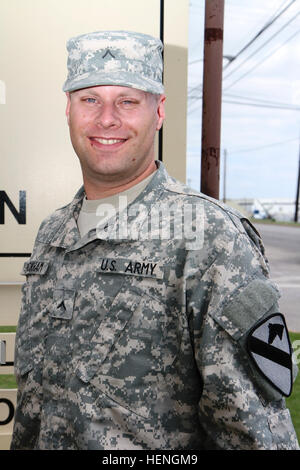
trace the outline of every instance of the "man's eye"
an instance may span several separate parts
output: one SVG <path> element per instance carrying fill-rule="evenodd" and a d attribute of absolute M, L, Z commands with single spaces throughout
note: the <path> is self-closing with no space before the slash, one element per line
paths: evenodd
<path fill-rule="evenodd" d="M 132 107 L 136 105 L 137 104 L 135 100 L 127 99 L 126 100 L 122 100 L 121 105 L 125 107 L 126 108 Z"/>
<path fill-rule="evenodd" d="M 96 103 L 96 99 L 94 98 L 86 98 L 83 100 L 87 103 L 92 103 L 92 104 Z"/>

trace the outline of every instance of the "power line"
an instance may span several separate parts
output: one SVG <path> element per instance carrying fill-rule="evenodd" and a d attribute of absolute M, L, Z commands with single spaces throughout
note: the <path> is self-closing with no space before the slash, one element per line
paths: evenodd
<path fill-rule="evenodd" d="M 269 109 L 285 110 L 294 111 L 300 111 L 300 107 L 286 106 L 271 105 L 267 105 L 252 103 L 248 103 L 230 100 L 223 99 L 222 102 L 224 103 L 236 105 L 249 106 L 262 108 Z M 199 109 L 200 105 L 193 109 L 189 109 L 188 113 L 190 114 Z"/>
<path fill-rule="evenodd" d="M 297 0 L 292 0 L 280 13 L 276 14 L 276 11 L 273 16 L 247 44 L 223 67 L 223 71 L 224 70 L 234 62 L 248 47 L 250 47 L 267 29 L 286 11 Z"/>
<path fill-rule="evenodd" d="M 202 58 L 198 59 L 197 59 L 188 63 L 188 65 L 192 65 L 196 63 L 202 62 L 205 60 Z"/>
<path fill-rule="evenodd" d="M 286 0 L 285 0 L 280 7 L 276 10 L 274 14 L 252 39 L 234 56 L 230 59 L 228 63 L 223 67 L 223 71 L 224 70 L 228 67 L 251 45 L 281 16 L 285 13 L 296 0 L 292 0 L 284 9 L 277 14 L 277 13 L 282 7 L 286 2 Z M 196 63 L 203 62 L 203 58 L 202 58 L 194 60 L 188 63 L 188 65 L 192 65 Z"/>
<path fill-rule="evenodd" d="M 223 87 L 223 91 L 226 91 L 251 72 L 260 65 L 272 55 L 276 52 L 288 42 L 294 38 L 300 31 L 299 29 L 283 43 L 281 44 L 269 54 L 263 58 L 260 62 L 256 63 L 252 68 L 247 71 L 233 82 L 224 88 Z M 286 23 L 274 34 L 263 44 L 246 59 L 240 66 L 236 68 L 224 77 L 224 79 L 228 78 L 229 76 L 237 70 L 248 60 L 259 51 L 276 36 L 293 21 L 296 19 L 300 12 L 299 12 Z M 274 107 L 277 109 L 284 109 L 299 110 L 299 108 L 291 106 L 287 104 L 283 103 L 272 103 L 266 102 L 267 106 L 264 107 Z M 270 19 L 266 26 L 271 23 L 271 24 L 293 4 L 296 0 L 292 0 L 278 15 L 275 11 L 273 18 Z M 197 96 L 193 97 L 192 93 L 197 90 L 201 91 L 202 84 L 197 84 L 199 85 L 195 86 L 188 91 L 188 95 L 190 99 L 198 99 L 202 96 Z M 231 102 L 234 104 L 245 104 L 247 103 Z M 256 103 L 252 106 L 259 106 L 259 103 Z M 246 98 L 242 97 L 242 99 L 248 99 Z M 245 50 L 246 45 L 243 49 Z M 257 101 L 262 101 L 258 99 Z M 253 43 L 254 39 L 251 42 Z M 198 61 L 194 61 L 194 63 Z M 285 2 L 281 6 L 281 7 Z"/>
<path fill-rule="evenodd" d="M 250 69 L 241 76 L 234 81 L 226 87 L 222 90 L 225 91 L 232 87 L 234 85 L 243 78 L 250 73 L 276 52 L 288 42 L 294 38 L 294 37 L 300 33 L 300 30 L 298 30 L 283 43 L 277 48 L 274 50 L 268 55 L 264 57 L 261 61 L 256 64 Z M 296 16 L 297 16 L 300 14 L 298 13 Z"/>
<path fill-rule="evenodd" d="M 263 105 L 274 107 L 281 107 L 291 109 L 296 109 L 296 110 L 300 109 L 300 107 L 297 106 L 290 103 L 286 103 L 267 100 L 259 98 L 243 96 L 238 94 L 226 93 L 224 94 L 223 95 L 223 99 L 227 97 L 232 98 L 236 98 L 244 100 L 246 100 L 246 102 L 242 102 L 241 104 L 253 104 L 260 105 L 264 107 Z M 190 100 L 194 99 L 197 100 L 202 99 L 202 95 L 198 95 L 194 96 L 190 96 L 189 98 Z"/>
<path fill-rule="evenodd" d="M 250 105 L 269 108 L 268 107 L 274 108 L 294 110 L 300 110 L 300 107 L 290 103 L 286 103 L 273 101 L 252 97 L 248 97 L 237 94 L 233 94 L 227 93 L 229 94 L 223 94 L 223 101 L 226 102 L 235 104 Z M 197 100 L 202 99 L 202 95 L 198 95 L 194 96 L 189 97 L 190 100 L 194 99 Z M 226 97 L 233 98 L 241 99 L 247 101 L 240 101 L 236 100 L 234 101 L 230 100 L 226 100 Z"/>
<path fill-rule="evenodd" d="M 284 0 L 282 4 L 278 7 L 273 16 L 274 17 L 277 13 L 278 12 L 279 12 L 284 5 L 284 4 L 288 2 L 288 0 Z"/>
<path fill-rule="evenodd" d="M 249 101 L 261 103 L 264 103 L 272 105 L 292 106 L 294 106 L 290 103 L 286 103 L 274 101 L 272 101 L 256 97 L 253 97 L 245 96 L 233 93 L 226 93 L 222 96 L 225 96 L 233 98 L 237 98 Z"/>
<path fill-rule="evenodd" d="M 245 102 L 230 100 L 222 99 L 223 104 L 224 103 L 237 105 L 248 106 L 270 109 L 286 110 L 295 111 L 300 111 L 300 107 L 292 105 L 280 103 L 281 104 L 275 104 L 277 103 L 272 104 L 271 102 L 263 104 L 261 103 L 249 102 Z M 196 111 L 200 108 L 201 104 L 199 104 L 199 105 L 193 108 L 188 110 L 188 113 L 191 114 L 195 111 Z M 194 99 L 202 99 L 202 96 L 195 96 Z"/>
<path fill-rule="evenodd" d="M 202 90 L 203 86 L 202 83 L 194 87 L 189 89 L 188 92 L 188 98 L 192 97 L 192 93 L 196 91 L 197 91 L 201 92 L 201 97 L 202 99 Z"/>
<path fill-rule="evenodd" d="M 299 16 L 299 12 L 286 23 L 277 31 L 269 38 L 257 49 L 244 60 L 240 65 L 230 72 L 225 76 L 222 78 L 225 80 L 230 76 L 236 71 L 241 68 L 242 65 L 256 54 L 267 44 L 272 40 L 282 31 L 292 22 Z"/>
<path fill-rule="evenodd" d="M 243 102 L 235 101 L 223 99 L 224 104 L 225 103 L 241 105 L 248 106 L 260 107 L 265 108 L 280 109 L 287 110 L 300 111 L 300 107 L 292 106 L 288 105 L 284 106 L 280 105 L 271 105 L 255 103 L 247 102 L 249 103 Z"/>
<path fill-rule="evenodd" d="M 284 144 L 295 141 L 298 141 L 298 138 L 292 138 L 294 139 L 289 139 L 284 141 L 278 142 L 273 143 L 261 146 L 256 147 L 246 148 L 238 150 L 230 151 L 230 153 L 231 155 L 237 153 L 243 153 L 250 152 L 258 150 L 275 146 L 283 145 Z"/>
<path fill-rule="evenodd" d="M 226 91 L 243 78 L 250 73 L 276 52 L 288 42 L 294 38 L 298 33 L 299 35 L 300 30 L 298 30 L 283 43 L 260 61 L 233 82 L 223 89 L 223 91 Z M 255 51 L 249 56 L 237 67 L 224 77 L 223 76 L 223 81 L 225 80 L 242 66 L 246 62 L 251 58 L 276 36 L 286 27 L 299 16 L 299 12 L 292 18 L 281 28 L 263 44 Z M 188 92 L 189 94 L 198 89 L 202 87 L 201 83 L 193 88 Z"/>

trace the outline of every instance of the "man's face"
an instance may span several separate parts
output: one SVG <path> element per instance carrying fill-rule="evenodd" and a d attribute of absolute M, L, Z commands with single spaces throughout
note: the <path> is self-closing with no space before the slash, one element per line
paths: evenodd
<path fill-rule="evenodd" d="M 70 130 L 70 135 L 73 147 L 80 160 L 84 178 L 93 181 L 117 183 L 121 184 L 133 180 L 143 172 L 154 159 L 154 142 L 156 131 L 161 128 L 164 118 L 164 95 L 153 95 L 134 88 L 118 86 L 97 86 L 80 90 L 67 94 L 68 99 L 66 113 Z"/>

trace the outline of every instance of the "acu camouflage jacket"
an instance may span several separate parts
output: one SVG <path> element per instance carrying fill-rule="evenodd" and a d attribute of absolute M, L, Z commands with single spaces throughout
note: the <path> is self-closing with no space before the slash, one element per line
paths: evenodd
<path fill-rule="evenodd" d="M 39 230 L 31 258 L 24 266 L 23 273 L 26 277 L 16 342 L 15 370 L 18 382 L 18 399 L 12 443 L 12 449 L 227 449 L 299 449 L 291 419 L 279 389 L 258 370 L 247 348 L 247 339 L 254 326 L 277 311 L 278 291 L 268 278 L 268 268 L 260 238 L 250 223 L 239 214 L 215 201 L 186 187 L 169 176 L 161 163 L 158 170 L 144 191 L 128 208 L 126 216 L 122 210 L 100 230 L 93 230 L 80 240 L 76 222 L 84 193 L 82 188 L 70 204 L 58 210 L 44 221 Z"/>

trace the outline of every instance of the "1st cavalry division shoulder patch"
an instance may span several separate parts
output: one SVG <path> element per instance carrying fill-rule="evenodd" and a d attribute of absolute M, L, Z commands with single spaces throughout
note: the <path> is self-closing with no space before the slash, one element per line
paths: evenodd
<path fill-rule="evenodd" d="M 257 324 L 249 332 L 247 340 L 247 349 L 257 368 L 272 385 L 284 395 L 288 397 L 291 393 L 293 380 L 292 373 L 292 349 L 285 320 L 283 315 L 279 313 L 275 313 L 265 318 Z"/>

